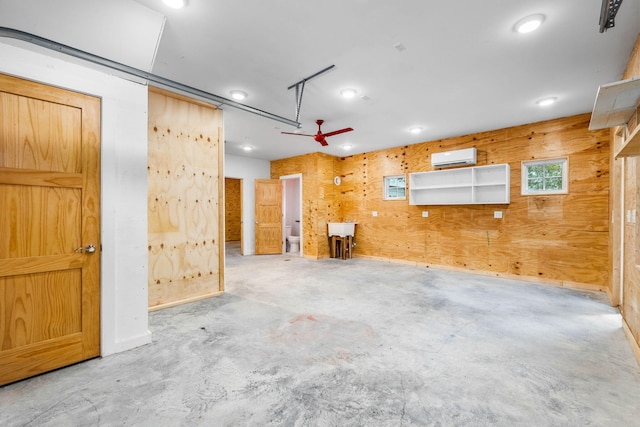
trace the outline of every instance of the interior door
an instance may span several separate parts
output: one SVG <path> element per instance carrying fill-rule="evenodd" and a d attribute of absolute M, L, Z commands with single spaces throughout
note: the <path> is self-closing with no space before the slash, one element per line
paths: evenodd
<path fill-rule="evenodd" d="M 0 74 L 0 385 L 1 385 L 100 355 L 99 307 L 100 303 L 100 99 Z"/>
<path fill-rule="evenodd" d="M 255 179 L 255 236 L 256 254 L 282 254 L 282 184 L 280 180 L 262 179 Z"/>

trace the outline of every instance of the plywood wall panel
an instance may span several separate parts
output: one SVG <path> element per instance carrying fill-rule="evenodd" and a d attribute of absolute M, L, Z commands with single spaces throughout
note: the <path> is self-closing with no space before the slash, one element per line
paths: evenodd
<path fill-rule="evenodd" d="M 318 206 L 321 201 L 319 197 L 320 192 L 318 187 L 319 181 L 317 166 L 317 153 L 311 155 L 295 157 L 271 162 L 271 179 L 277 179 L 284 175 L 302 174 L 302 221 L 301 219 L 303 252 L 306 257 L 317 258 L 319 239 L 317 232 L 318 228 Z"/>
<path fill-rule="evenodd" d="M 172 305 L 215 294 L 222 290 L 222 278 L 223 266 L 220 261 L 222 232 L 221 223 L 222 207 L 220 158 L 221 154 L 220 140 L 221 114 L 216 108 L 159 90 L 149 90 L 149 162 L 148 171 L 149 193 L 148 209 L 149 215 L 149 308 L 155 308 Z"/>
<path fill-rule="evenodd" d="M 640 275 L 638 249 L 640 242 L 638 220 L 627 216 L 635 210 L 636 214 L 640 208 L 640 187 L 637 182 L 640 175 L 640 163 L 637 158 L 626 158 L 624 162 L 624 175 L 625 183 L 623 201 L 623 215 L 625 222 L 623 227 L 624 233 L 623 260 L 624 264 L 622 289 L 623 293 L 622 313 L 637 343 L 640 343 Z"/>
<path fill-rule="evenodd" d="M 638 182 L 640 175 L 640 162 L 636 156 L 612 161 L 614 170 L 612 182 L 612 203 L 611 219 L 619 222 L 613 228 L 616 233 L 612 239 L 612 243 L 618 245 L 612 252 L 612 265 L 617 266 L 622 265 L 615 278 L 622 278 L 622 283 L 614 283 L 612 287 L 616 295 L 612 296 L 612 301 L 621 302 L 616 292 L 622 287 L 622 294 L 621 309 L 623 318 L 634 341 L 633 345 L 637 350 L 640 342 L 640 268 L 640 256 L 638 252 L 640 245 L 640 186 Z M 640 77 L 640 34 L 628 62 L 622 79 L 627 79 Z M 611 136 L 612 142 L 616 134 L 620 129 L 614 129 Z M 635 210 L 636 214 L 635 220 L 627 216 Z M 623 235 L 624 244 L 620 243 L 619 230 Z"/>
<path fill-rule="evenodd" d="M 608 249 L 609 148 L 608 131 L 588 132 L 589 114 L 551 121 L 406 146 L 334 159 L 333 172 L 341 176 L 342 182 L 330 205 L 318 211 L 313 219 L 323 233 L 328 219 L 357 221 L 354 255 L 481 272 L 485 274 L 523 277 L 537 282 L 581 284 L 589 288 L 605 287 L 608 279 L 607 253 Z M 507 205 L 449 206 L 410 206 L 407 201 L 383 201 L 383 176 L 432 170 L 431 157 L 432 153 L 470 147 L 478 148 L 478 165 L 508 163 L 511 168 L 511 203 Z M 540 196 L 521 196 L 521 161 L 550 158 L 569 157 L 570 192 L 566 195 Z M 291 165 L 299 165 L 305 161 L 304 156 L 295 159 L 272 162 L 272 170 L 294 172 Z M 326 184 L 331 174 L 315 174 L 317 185 Z M 328 250 L 320 244 L 317 257 L 328 256 Z M 503 219 L 494 218 L 494 211 L 502 211 Z M 429 212 L 429 218 L 422 218 L 423 209 Z"/>

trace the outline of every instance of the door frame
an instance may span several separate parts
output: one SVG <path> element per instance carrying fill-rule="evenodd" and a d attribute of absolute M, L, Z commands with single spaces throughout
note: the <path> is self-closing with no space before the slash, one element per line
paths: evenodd
<path fill-rule="evenodd" d="M 282 220 L 283 238 L 283 253 L 286 253 L 286 246 L 285 217 L 284 213 L 287 207 L 286 204 L 286 186 L 284 185 L 284 181 L 294 179 L 299 179 L 299 200 L 300 236 L 300 247 L 299 256 L 302 257 L 304 256 L 303 248 L 304 248 L 303 242 L 304 238 L 304 226 L 302 204 L 303 206 L 303 173 L 298 173 L 278 177 L 283 182 L 282 203 L 283 216 Z"/>

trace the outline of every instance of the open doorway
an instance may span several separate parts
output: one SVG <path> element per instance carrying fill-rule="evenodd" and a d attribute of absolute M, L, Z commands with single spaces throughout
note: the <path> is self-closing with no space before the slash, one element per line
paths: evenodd
<path fill-rule="evenodd" d="M 302 174 L 295 174 L 280 177 L 283 185 L 282 198 L 282 203 L 283 221 L 282 225 L 283 233 L 283 253 L 289 253 L 292 255 L 303 256 L 303 236 L 302 209 Z"/>
<path fill-rule="evenodd" d="M 242 213 L 242 188 L 243 180 L 234 178 L 225 177 L 225 251 L 227 256 L 240 255 L 244 254 L 243 246 Z"/>

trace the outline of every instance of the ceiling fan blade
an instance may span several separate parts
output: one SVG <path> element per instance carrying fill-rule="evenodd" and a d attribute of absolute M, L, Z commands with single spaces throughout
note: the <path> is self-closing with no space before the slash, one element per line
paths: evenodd
<path fill-rule="evenodd" d="M 282 134 L 286 134 L 302 136 L 307 136 L 314 137 L 317 135 L 305 134 L 298 133 L 292 132 L 281 132 Z"/>
<path fill-rule="evenodd" d="M 353 129 L 349 127 L 350 128 L 346 128 L 330 132 L 322 134 L 326 137 L 333 136 L 339 134 L 348 132 L 353 131 Z"/>
<path fill-rule="evenodd" d="M 323 138 L 322 140 L 318 141 L 322 146 L 328 146 L 328 144 L 326 140 L 326 139 Z"/>

